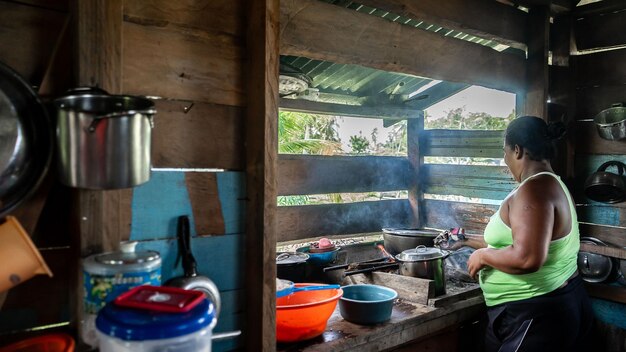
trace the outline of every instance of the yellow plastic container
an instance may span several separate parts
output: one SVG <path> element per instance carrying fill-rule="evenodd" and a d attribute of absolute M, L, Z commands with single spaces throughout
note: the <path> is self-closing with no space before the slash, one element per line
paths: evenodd
<path fill-rule="evenodd" d="M 0 292 L 6 291 L 38 274 L 46 274 L 52 277 L 53 275 L 46 263 L 26 232 L 15 217 L 7 216 L 5 222 L 0 225 Z"/>

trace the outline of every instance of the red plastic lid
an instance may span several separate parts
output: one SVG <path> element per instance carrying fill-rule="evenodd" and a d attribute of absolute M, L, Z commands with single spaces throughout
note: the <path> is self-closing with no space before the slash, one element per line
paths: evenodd
<path fill-rule="evenodd" d="M 66 334 L 48 334 L 23 340 L 4 347 L 0 347 L 0 352 L 74 352 L 75 342 L 73 338 Z"/>
<path fill-rule="evenodd" d="M 180 288 L 144 285 L 134 288 L 118 296 L 114 301 L 115 305 L 124 307 L 163 312 L 176 313 L 182 313 L 187 312 L 200 303 L 205 297 L 203 291 L 187 290 Z"/>

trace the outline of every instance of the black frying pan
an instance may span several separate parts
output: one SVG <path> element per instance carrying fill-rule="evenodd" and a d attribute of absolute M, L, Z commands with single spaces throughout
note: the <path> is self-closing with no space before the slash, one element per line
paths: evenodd
<path fill-rule="evenodd" d="M 33 194 L 43 179 L 48 169 L 52 153 L 52 138 L 53 130 L 45 108 L 28 83 L 9 67 L 0 62 L 0 217 L 4 216 L 13 210 L 23 201 Z"/>

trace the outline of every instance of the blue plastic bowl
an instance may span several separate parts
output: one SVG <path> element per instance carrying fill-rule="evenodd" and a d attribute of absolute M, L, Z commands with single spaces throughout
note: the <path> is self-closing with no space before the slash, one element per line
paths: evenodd
<path fill-rule="evenodd" d="M 379 285 L 357 284 L 359 285 L 342 286 L 343 294 L 339 302 L 340 313 L 343 318 L 348 321 L 356 324 L 369 325 L 381 323 L 390 319 L 394 300 L 399 296 L 395 290 Z"/>
<path fill-rule="evenodd" d="M 317 266 L 323 266 L 336 260 L 338 252 L 341 249 L 338 247 L 331 251 L 320 253 L 310 253 L 309 246 L 298 248 L 298 249 L 295 251 L 308 254 L 309 258 L 307 262 Z"/>

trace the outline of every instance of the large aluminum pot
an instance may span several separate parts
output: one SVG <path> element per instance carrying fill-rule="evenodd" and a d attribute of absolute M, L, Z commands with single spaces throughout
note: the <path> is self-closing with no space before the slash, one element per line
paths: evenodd
<path fill-rule="evenodd" d="M 621 104 L 615 104 L 610 108 L 602 111 L 593 118 L 598 132 L 601 138 L 609 140 L 620 140 L 626 138 L 626 108 Z"/>
<path fill-rule="evenodd" d="M 449 253 L 433 247 L 419 246 L 413 249 L 406 250 L 394 257 L 399 263 L 399 270 L 402 275 L 432 280 L 435 282 L 435 295 L 438 296 L 446 293 L 444 262 Z"/>
<path fill-rule="evenodd" d="M 32 88 L 19 74 L 0 62 L 0 217 L 7 215 L 16 208 L 26 199 L 36 191 L 47 171 L 52 154 L 53 137 L 52 132 L 52 127 L 45 108 Z"/>
<path fill-rule="evenodd" d="M 383 228 L 383 237 L 385 250 L 392 255 L 396 255 L 407 249 L 413 249 L 420 245 L 431 247 L 434 245 L 434 238 L 440 233 L 436 230 L 420 229 L 388 228 Z"/>
<path fill-rule="evenodd" d="M 119 95 L 109 95 L 101 90 L 85 89 L 81 88 L 62 98 L 55 100 L 57 111 L 57 134 L 58 160 L 60 180 L 68 186 L 92 189 L 114 189 L 134 187 L 148 181 L 150 177 L 151 130 L 153 126 L 152 118 L 156 111 L 153 101 L 145 98 Z"/>

